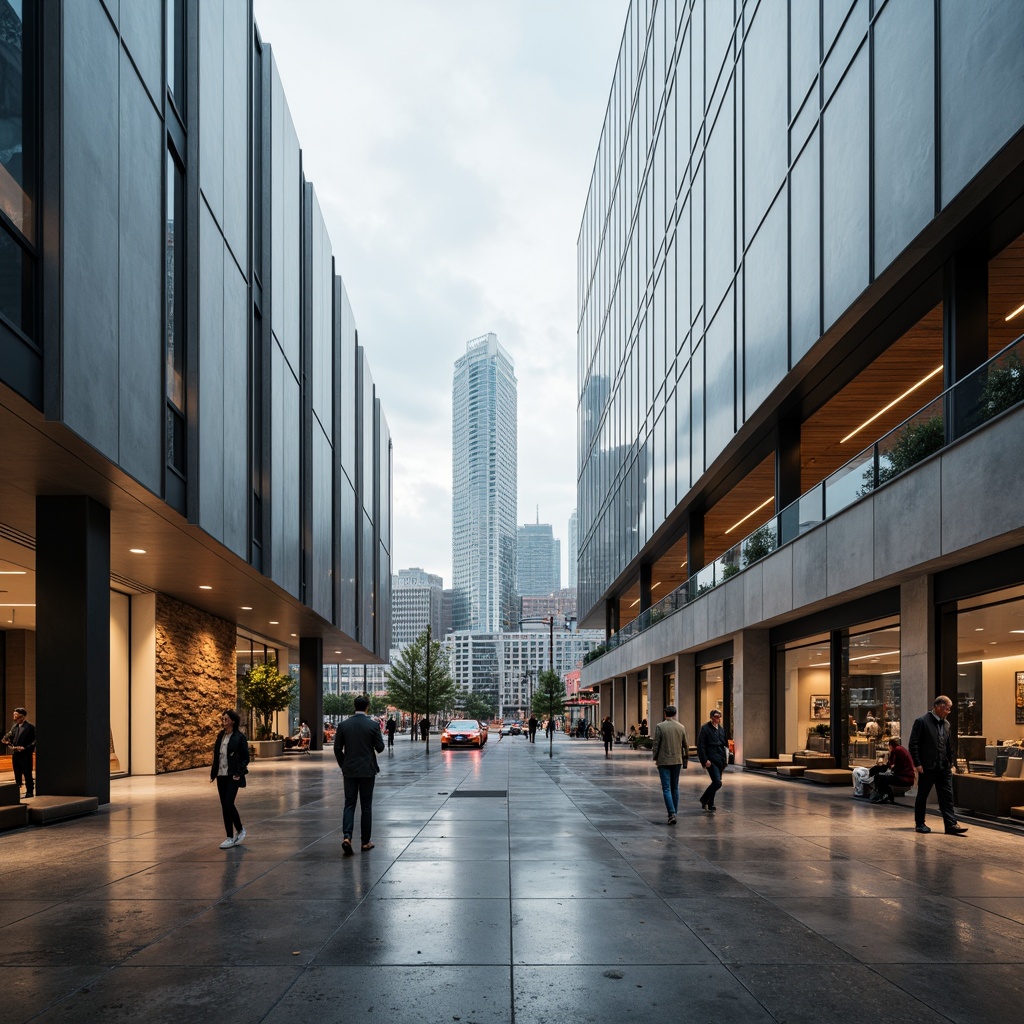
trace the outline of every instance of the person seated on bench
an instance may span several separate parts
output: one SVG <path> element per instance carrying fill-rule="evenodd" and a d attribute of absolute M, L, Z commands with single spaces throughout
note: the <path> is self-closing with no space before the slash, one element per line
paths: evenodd
<path fill-rule="evenodd" d="M 884 802 L 895 803 L 893 788 L 910 789 L 916 782 L 912 759 L 907 749 L 900 744 L 898 739 L 890 738 L 888 742 L 889 748 L 889 758 L 885 769 L 874 775 L 875 792 L 870 801 L 877 803 Z"/>

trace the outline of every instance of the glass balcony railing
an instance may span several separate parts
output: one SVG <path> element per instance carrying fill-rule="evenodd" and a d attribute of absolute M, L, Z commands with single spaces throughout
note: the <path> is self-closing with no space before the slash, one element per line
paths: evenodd
<path fill-rule="evenodd" d="M 976 370 L 865 449 L 772 518 L 689 578 L 685 583 L 644 611 L 589 655 L 585 661 L 593 660 L 637 635 L 670 614 L 831 517 L 996 416 L 1024 401 L 1024 336 L 1020 337 Z"/>

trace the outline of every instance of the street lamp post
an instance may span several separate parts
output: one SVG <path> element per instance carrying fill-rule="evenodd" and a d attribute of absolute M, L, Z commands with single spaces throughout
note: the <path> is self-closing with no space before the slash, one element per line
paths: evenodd
<path fill-rule="evenodd" d="M 425 709 L 427 725 L 425 754 L 429 757 L 430 748 L 429 692 L 430 686 L 430 660 L 431 638 L 431 624 L 428 622 L 426 633 L 427 633 L 426 656 L 426 678 L 425 701 Z"/>

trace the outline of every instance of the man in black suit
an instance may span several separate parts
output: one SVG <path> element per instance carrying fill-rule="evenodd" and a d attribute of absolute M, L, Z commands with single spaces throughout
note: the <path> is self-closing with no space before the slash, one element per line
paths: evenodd
<path fill-rule="evenodd" d="M 962 836 L 968 829 L 959 825 L 955 816 L 953 803 L 952 772 L 956 759 L 956 746 L 948 718 L 952 708 L 952 701 L 948 696 L 940 695 L 935 700 L 932 710 L 914 721 L 909 742 L 909 750 L 914 766 L 918 790 L 915 806 L 915 824 L 917 833 L 928 833 L 932 830 L 925 824 L 925 814 L 928 797 L 934 785 L 945 826 L 945 834 Z"/>
<path fill-rule="evenodd" d="M 27 709 L 19 707 L 13 711 L 14 724 L 5 740 L 11 749 L 13 770 L 16 782 L 20 788 L 24 777 L 26 798 L 32 797 L 34 793 L 33 768 L 33 756 L 35 749 L 35 726 L 27 720 Z"/>
<path fill-rule="evenodd" d="M 358 799 L 361 811 L 361 849 L 366 852 L 375 846 L 371 841 L 372 815 L 372 801 L 375 777 L 379 770 L 376 753 L 384 751 L 384 741 L 379 723 L 366 714 L 369 704 L 369 698 L 361 694 L 354 699 L 355 714 L 339 725 L 334 741 L 334 752 L 344 777 L 345 801 L 343 816 L 343 855 L 350 856 L 354 853 L 351 840 L 354 826 L 355 807 Z"/>

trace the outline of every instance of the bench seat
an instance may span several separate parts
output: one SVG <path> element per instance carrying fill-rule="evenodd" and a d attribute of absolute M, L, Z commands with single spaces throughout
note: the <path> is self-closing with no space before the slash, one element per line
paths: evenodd
<path fill-rule="evenodd" d="M 805 765 L 781 764 L 776 769 L 777 776 L 788 778 L 798 778 L 803 777 L 807 769 Z"/>
<path fill-rule="evenodd" d="M 0 831 L 23 827 L 28 823 L 28 809 L 27 805 L 20 803 L 10 805 L 4 805 L 0 806 Z"/>
<path fill-rule="evenodd" d="M 793 764 L 822 769 L 835 768 L 835 760 L 832 756 L 812 753 L 795 753 L 792 757 Z"/>
<path fill-rule="evenodd" d="M 776 768 L 781 764 L 788 764 L 780 758 L 747 758 L 744 763 L 745 767 L 761 770 L 771 770 Z"/>
<path fill-rule="evenodd" d="M 96 812 L 98 808 L 98 798 L 85 796 L 60 796 L 54 795 L 29 798 L 27 803 L 28 819 L 32 824 L 42 825 Z"/>
<path fill-rule="evenodd" d="M 953 774 L 954 805 L 972 810 L 997 816 L 1008 816 L 1012 807 L 1024 804 L 1024 779 L 970 774 Z"/>
<path fill-rule="evenodd" d="M 851 769 L 831 768 L 807 768 L 802 778 L 809 781 L 832 786 L 852 784 L 852 773 Z"/>

